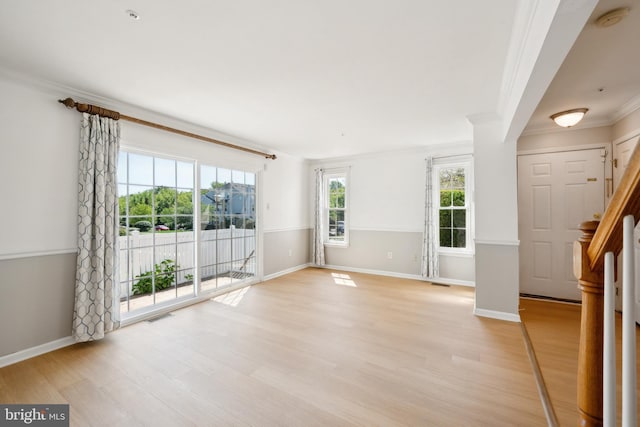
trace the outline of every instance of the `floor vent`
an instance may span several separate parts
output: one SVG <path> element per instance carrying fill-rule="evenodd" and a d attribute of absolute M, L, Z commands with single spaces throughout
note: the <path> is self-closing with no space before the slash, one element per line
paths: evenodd
<path fill-rule="evenodd" d="M 171 313 L 167 313 L 162 315 L 146 320 L 150 323 L 169 317 L 173 316 L 172 315 Z"/>

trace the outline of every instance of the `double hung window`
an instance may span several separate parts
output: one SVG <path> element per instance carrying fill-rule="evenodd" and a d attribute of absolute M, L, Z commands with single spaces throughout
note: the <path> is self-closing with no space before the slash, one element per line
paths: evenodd
<path fill-rule="evenodd" d="M 437 209 L 439 246 L 441 252 L 472 252 L 472 242 L 471 188 L 471 171 L 470 160 L 465 162 L 451 163 L 434 165 L 434 182 L 437 191 L 434 192 L 434 205 Z"/>
<path fill-rule="evenodd" d="M 326 173 L 324 177 L 325 209 L 325 243 L 332 245 L 343 246 L 347 246 L 349 233 L 348 196 L 348 174 L 346 170 L 337 170 L 330 173 Z"/>

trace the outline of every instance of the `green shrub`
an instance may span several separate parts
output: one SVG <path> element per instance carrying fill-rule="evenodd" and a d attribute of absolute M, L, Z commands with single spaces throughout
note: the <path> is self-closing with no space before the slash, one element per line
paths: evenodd
<path fill-rule="evenodd" d="M 159 264 L 154 264 L 154 271 L 148 271 L 137 276 L 136 275 L 137 282 L 133 284 L 132 289 L 133 295 L 139 295 L 151 293 L 153 290 L 153 282 L 155 279 L 155 287 L 156 291 L 166 289 L 172 286 L 175 280 L 175 274 L 178 267 L 172 259 L 165 259 Z"/>
<path fill-rule="evenodd" d="M 142 220 L 135 223 L 134 226 L 140 230 L 140 231 L 145 232 L 149 231 L 152 227 L 152 223 L 148 221 L 144 220 Z"/>

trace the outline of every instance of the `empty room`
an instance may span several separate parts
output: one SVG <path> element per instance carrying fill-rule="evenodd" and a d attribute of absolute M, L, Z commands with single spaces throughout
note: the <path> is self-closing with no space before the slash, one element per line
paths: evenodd
<path fill-rule="evenodd" d="M 2 184 L 0 255 L 0 425 L 113 426 L 494 426 L 637 425 L 637 323 L 640 318 L 640 150 L 635 149 L 640 136 L 640 8 L 632 0 L 344 1 L 113 1 L 105 2 L 24 0 L 2 4 L 0 16 L 0 176 Z"/>

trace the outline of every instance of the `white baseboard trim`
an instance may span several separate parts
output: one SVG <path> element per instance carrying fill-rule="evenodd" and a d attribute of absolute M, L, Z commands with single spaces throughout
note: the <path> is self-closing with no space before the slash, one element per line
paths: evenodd
<path fill-rule="evenodd" d="M 492 318 L 495 319 L 508 321 L 520 323 L 521 321 L 519 314 L 515 314 L 509 313 L 490 310 L 475 308 L 474 306 L 474 315 L 482 317 Z"/>
<path fill-rule="evenodd" d="M 315 266 L 315 267 L 335 270 L 368 274 L 391 277 L 416 280 L 427 281 L 421 275 L 417 275 L 402 273 L 378 270 L 367 269 L 348 267 L 344 266 L 330 265 L 326 265 L 322 266 Z"/>
<path fill-rule="evenodd" d="M 33 347 L 16 352 L 5 356 L 0 357 L 0 368 L 14 364 L 40 355 L 56 350 L 75 344 L 77 342 L 70 336 L 62 338 Z"/>
<path fill-rule="evenodd" d="M 314 264 L 308 263 L 304 264 L 302 264 L 294 267 L 274 273 L 268 275 L 263 277 L 262 282 L 274 279 L 278 277 L 298 271 L 304 269 L 313 265 Z"/>
<path fill-rule="evenodd" d="M 438 278 L 430 279 L 426 279 L 432 283 L 440 284 L 453 285 L 471 287 L 475 287 L 475 283 L 474 281 L 470 281 L 454 279 L 439 277 Z"/>

